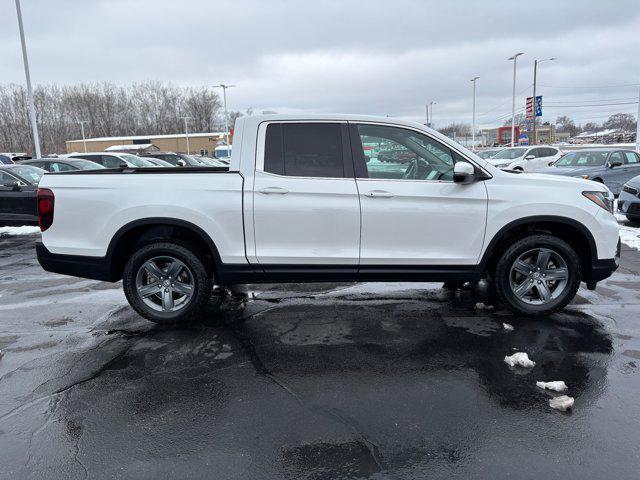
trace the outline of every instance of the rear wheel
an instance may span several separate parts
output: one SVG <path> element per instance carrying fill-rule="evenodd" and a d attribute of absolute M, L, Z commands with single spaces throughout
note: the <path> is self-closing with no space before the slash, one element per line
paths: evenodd
<path fill-rule="evenodd" d="M 551 235 L 541 234 L 517 240 L 507 248 L 498 261 L 495 274 L 495 286 L 498 297 L 512 312 L 528 315 L 543 315 L 557 311 L 565 307 L 574 297 L 579 287 L 581 276 L 581 267 L 579 257 L 571 246 L 562 240 Z"/>
<path fill-rule="evenodd" d="M 634 216 L 626 215 L 627 220 L 634 223 L 640 223 L 640 216 Z"/>
<path fill-rule="evenodd" d="M 123 277 L 123 288 L 128 301 L 137 313 L 156 323 L 171 323 L 193 319 L 200 313 L 209 299 L 212 289 L 212 279 L 205 266 L 195 252 L 185 246 L 169 242 L 157 242 L 143 247 L 131 256 L 125 267 Z"/>

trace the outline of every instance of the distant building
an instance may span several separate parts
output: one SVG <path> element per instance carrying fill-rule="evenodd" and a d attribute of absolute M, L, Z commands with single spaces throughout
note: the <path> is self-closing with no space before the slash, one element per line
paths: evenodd
<path fill-rule="evenodd" d="M 154 145 L 149 143 L 150 144 L 133 144 L 115 145 L 108 147 L 103 150 L 106 152 L 119 152 L 135 154 L 150 153 L 160 151 L 158 147 Z"/>
<path fill-rule="evenodd" d="M 66 142 L 67 153 L 80 152 L 84 152 L 84 145 L 86 141 L 86 152 L 99 152 L 114 146 L 132 146 L 134 149 L 136 145 L 144 146 L 147 148 L 156 148 L 161 151 L 166 151 L 183 153 L 187 153 L 187 144 L 184 132 L 179 134 L 109 137 L 89 138 L 85 140 L 71 140 Z M 189 134 L 189 149 L 190 153 L 206 155 L 212 155 L 216 146 L 224 140 L 224 132 L 214 132 L 210 133 L 193 133 Z"/>

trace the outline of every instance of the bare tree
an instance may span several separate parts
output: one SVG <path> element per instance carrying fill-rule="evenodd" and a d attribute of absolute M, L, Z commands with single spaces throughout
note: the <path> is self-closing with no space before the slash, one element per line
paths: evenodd
<path fill-rule="evenodd" d="M 107 82 L 59 87 L 54 85 L 37 87 L 34 92 L 38 123 L 43 153 L 64 152 L 66 140 L 80 138 L 79 119 L 88 121 L 86 136 L 123 136 L 179 133 L 183 130 L 182 116 L 190 116 L 190 127 L 193 132 L 207 132 L 213 129 L 214 120 L 220 116 L 221 104 L 217 93 L 207 88 L 178 87 L 160 82 L 145 82 L 122 87 Z M 29 121 L 26 94 L 24 87 L 14 84 L 0 85 L 0 151 L 32 151 L 33 140 Z"/>
<path fill-rule="evenodd" d="M 636 121 L 635 117 L 631 114 L 627 113 L 617 113 L 612 115 L 603 123 L 603 127 L 607 129 L 618 129 L 627 132 L 632 132 L 636 130 Z"/>

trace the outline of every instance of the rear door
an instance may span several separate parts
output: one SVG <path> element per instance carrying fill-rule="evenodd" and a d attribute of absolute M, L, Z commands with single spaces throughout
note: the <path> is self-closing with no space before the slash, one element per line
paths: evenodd
<path fill-rule="evenodd" d="M 636 152 L 630 151 L 624 151 L 625 160 L 624 167 L 625 173 L 624 177 L 623 184 L 627 182 L 636 176 L 640 175 L 640 156 Z"/>
<path fill-rule="evenodd" d="M 480 255 L 484 239 L 487 205 L 487 192 L 483 181 L 464 185 L 453 183 L 453 168 L 456 161 L 467 161 L 446 145 L 418 130 L 377 124 L 357 123 L 350 126 L 357 185 L 361 201 L 362 221 L 360 271 L 364 273 L 376 266 L 399 271 L 412 266 L 428 266 L 475 265 Z M 396 161 L 389 161 L 386 151 L 401 151 L 404 155 L 395 155 Z"/>
<path fill-rule="evenodd" d="M 22 222 L 29 223 L 33 223 L 37 221 L 36 203 L 36 186 L 26 184 L 17 178 L 5 172 L 0 171 L 0 223 L 7 223 L 14 224 Z M 13 182 L 20 182 L 20 189 L 15 191 L 13 187 L 4 185 Z"/>
<path fill-rule="evenodd" d="M 626 159 L 623 151 L 613 151 L 608 158 L 609 165 L 613 162 L 620 162 L 622 165 L 611 168 L 607 168 L 604 180 L 606 185 L 611 189 L 614 194 L 620 194 L 623 185 L 627 179 L 627 171 L 625 165 Z"/>
<path fill-rule="evenodd" d="M 273 122 L 260 124 L 253 195 L 256 258 L 266 271 L 280 271 L 288 265 L 297 270 L 304 266 L 315 266 L 355 273 L 358 264 L 360 235 L 360 206 L 349 148 L 347 124 L 336 122 Z"/>

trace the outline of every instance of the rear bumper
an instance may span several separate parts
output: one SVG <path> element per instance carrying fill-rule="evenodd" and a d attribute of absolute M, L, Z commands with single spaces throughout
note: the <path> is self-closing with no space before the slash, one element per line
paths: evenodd
<path fill-rule="evenodd" d="M 50 272 L 91 279 L 105 281 L 116 281 L 112 274 L 111 268 L 111 264 L 106 257 L 97 257 L 55 254 L 50 252 L 41 242 L 37 242 L 36 247 L 37 259 L 43 269 Z"/>

